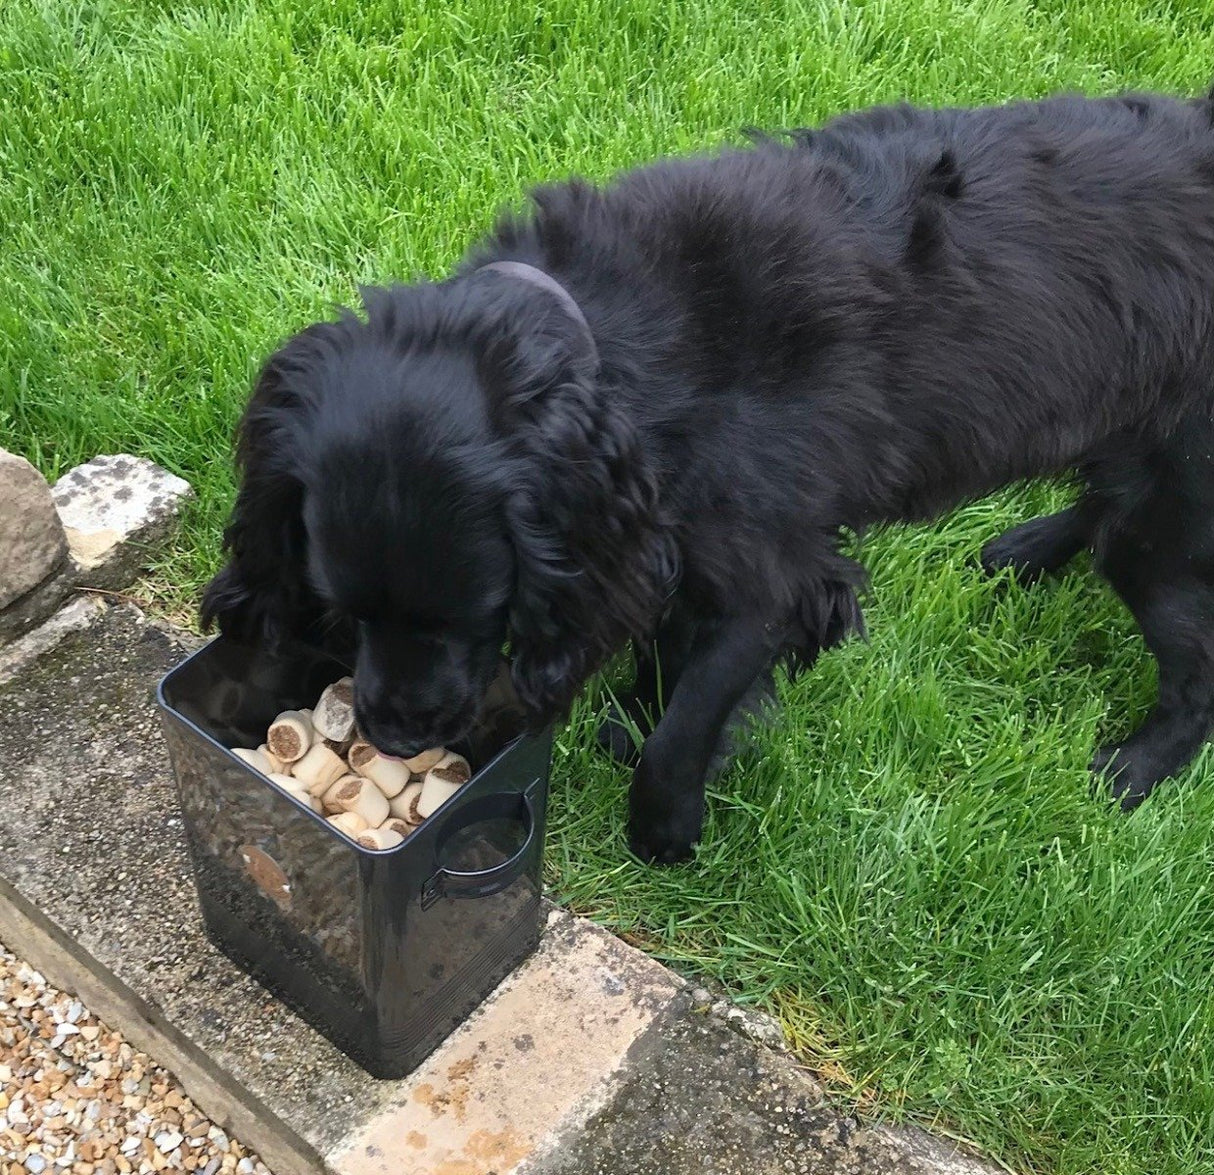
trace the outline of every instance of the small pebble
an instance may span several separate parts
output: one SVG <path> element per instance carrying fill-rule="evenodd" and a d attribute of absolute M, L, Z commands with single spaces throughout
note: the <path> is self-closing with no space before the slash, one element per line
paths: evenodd
<path fill-rule="evenodd" d="M 0 1137 L 0 1175 L 135 1175 L 163 1171 L 271 1175 L 267 1168 L 227 1134 L 200 1115 L 170 1074 L 97 1021 L 82 1002 L 51 988 L 41 974 L 22 964 L 0 944 Z"/>

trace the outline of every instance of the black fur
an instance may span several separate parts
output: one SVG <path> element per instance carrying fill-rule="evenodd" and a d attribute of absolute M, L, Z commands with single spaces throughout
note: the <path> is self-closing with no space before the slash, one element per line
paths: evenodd
<path fill-rule="evenodd" d="M 313 630 L 330 614 L 353 630 L 359 721 L 379 747 L 401 755 L 456 737 L 470 721 L 507 640 L 517 686 L 536 723 L 562 715 L 582 682 L 630 639 L 638 642 L 638 685 L 623 707 L 647 732 L 630 798 L 632 847 L 647 859 L 681 858 L 700 834 L 704 778 L 733 721 L 767 693 L 774 663 L 803 667 L 860 626 L 864 570 L 841 550 L 841 535 L 883 522 L 926 519 L 1016 480 L 1074 473 L 1085 488 L 1074 510 L 1018 529 L 986 549 L 985 563 L 1031 578 L 1086 548 L 1135 614 L 1160 665 L 1160 705 L 1130 741 L 1097 757 L 1127 808 L 1188 761 L 1214 727 L 1214 139 L 1210 102 L 1135 95 L 1094 101 L 1072 97 L 975 110 L 873 109 L 739 150 L 641 167 L 602 189 L 576 181 L 537 190 L 530 214 L 505 219 L 449 281 L 366 292 L 366 320 L 349 313 L 296 335 L 267 364 L 241 427 L 242 485 L 227 537 L 231 563 L 206 592 L 203 619 L 255 640 Z M 501 258 L 533 263 L 560 281 L 586 314 L 598 355 L 552 293 L 479 266 Z M 627 744 L 609 725 L 603 740 L 623 755 Z"/>

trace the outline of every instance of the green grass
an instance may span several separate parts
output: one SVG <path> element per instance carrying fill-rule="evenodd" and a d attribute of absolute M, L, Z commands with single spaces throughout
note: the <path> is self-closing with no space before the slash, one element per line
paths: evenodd
<path fill-rule="evenodd" d="M 1192 93 L 1214 76 L 1214 1 L 758 0 L 470 0 L 394 5 L 378 0 L 174 4 L 144 0 L 7 0 L 0 8 L 0 439 L 53 474 L 101 450 L 142 452 L 192 480 L 200 495 L 179 541 L 157 569 L 151 588 L 172 608 L 189 603 L 216 562 L 219 531 L 232 494 L 228 440 L 256 364 L 281 336 L 355 295 L 356 283 L 441 273 L 527 183 L 577 172 L 597 178 L 643 158 L 734 138 L 739 126 L 810 123 L 844 107 L 903 97 L 927 102 L 999 100 L 1072 86 L 1094 93 L 1135 85 Z M 558 741 L 549 879 L 557 894 L 685 970 L 723 980 L 742 998 L 777 1010 L 806 1058 L 870 1111 L 939 1122 L 1017 1167 L 1068 1173 L 1214 1172 L 1214 847 L 1211 757 L 1126 821 L 1091 796 L 1084 765 L 1095 743 L 1125 731 L 1152 700 L 1152 670 L 1130 622 L 1108 593 L 1083 572 L 1026 593 L 981 579 L 968 562 L 986 536 L 1059 499 L 1038 487 L 972 506 L 937 527 L 891 532 L 870 540 L 872 644 L 847 646 L 784 692 L 785 712 L 713 798 L 705 846 L 692 866 L 648 871 L 627 860 L 621 837 L 626 778 L 590 752 L 599 691 L 592 691 Z"/>

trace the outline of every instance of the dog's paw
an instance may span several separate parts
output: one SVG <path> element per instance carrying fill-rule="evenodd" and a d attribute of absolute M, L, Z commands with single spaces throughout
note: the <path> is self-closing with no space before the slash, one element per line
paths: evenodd
<path fill-rule="evenodd" d="M 694 847 L 701 835 L 704 813 L 703 799 L 699 793 L 685 794 L 677 799 L 670 791 L 658 793 L 654 801 L 645 802 L 635 789 L 631 799 L 628 832 L 629 846 L 634 855 L 647 864 L 674 864 L 691 858 Z M 636 775 L 643 775 L 645 767 L 643 762 Z"/>
<path fill-rule="evenodd" d="M 1072 511 L 1064 511 L 1057 514 L 1041 517 L 1015 527 L 987 542 L 982 549 L 979 559 L 981 567 L 988 575 L 995 576 L 1009 570 L 1016 581 L 1024 585 L 1032 584 L 1045 575 L 1059 571 L 1078 553 L 1085 541 L 1085 533 L 1076 522 Z"/>
<path fill-rule="evenodd" d="M 630 851 L 645 864 L 667 865 L 679 863 L 691 859 L 700 834 L 698 823 L 694 830 L 684 821 L 674 821 L 666 824 L 650 825 L 642 828 L 630 821 L 628 838 Z"/>
<path fill-rule="evenodd" d="M 1041 578 L 1045 571 L 1043 564 L 1035 558 L 1035 554 L 1022 537 L 1013 532 L 988 541 L 983 547 L 979 556 L 979 564 L 986 575 L 995 577 L 1009 570 L 1017 583 L 1027 586 Z"/>
<path fill-rule="evenodd" d="M 1113 801 L 1126 813 L 1132 812 L 1147 799 L 1159 781 L 1159 775 L 1153 762 L 1143 762 L 1144 757 L 1131 743 L 1120 746 L 1114 745 L 1103 748 L 1093 757 L 1090 768 L 1098 787 L 1105 788 Z"/>
<path fill-rule="evenodd" d="M 669 747 L 657 746 L 650 740 L 633 775 L 629 796 L 628 840 L 631 850 L 643 862 L 655 864 L 672 864 L 689 859 L 701 834 L 704 817 L 704 780 L 702 768 L 689 762 L 687 756 L 672 754 Z"/>

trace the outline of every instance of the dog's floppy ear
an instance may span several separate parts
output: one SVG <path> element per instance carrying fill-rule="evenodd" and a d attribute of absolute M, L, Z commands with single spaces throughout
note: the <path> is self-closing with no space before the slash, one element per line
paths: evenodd
<path fill-rule="evenodd" d="M 558 306 L 545 318 L 540 296 L 540 312 L 489 353 L 487 377 L 494 423 L 504 442 L 514 476 L 506 498 L 506 515 L 516 555 L 516 583 L 509 614 L 514 685 L 535 719 L 545 720 L 562 715 L 585 680 L 629 640 L 650 631 L 672 589 L 677 570 L 674 542 L 660 515 L 656 481 L 634 428 L 608 390 L 600 387 L 597 358 L 576 324 L 565 321 Z"/>
<path fill-rule="evenodd" d="M 236 457 L 241 483 L 223 541 L 229 562 L 206 587 L 199 612 L 204 631 L 217 623 L 224 634 L 245 642 L 270 646 L 289 635 L 300 635 L 320 619 L 321 605 L 307 586 L 305 570 L 306 536 L 302 518 L 303 486 L 299 478 L 296 437 L 306 406 L 294 382 L 306 360 L 307 330 L 288 342 L 264 365 L 239 426 Z"/>

